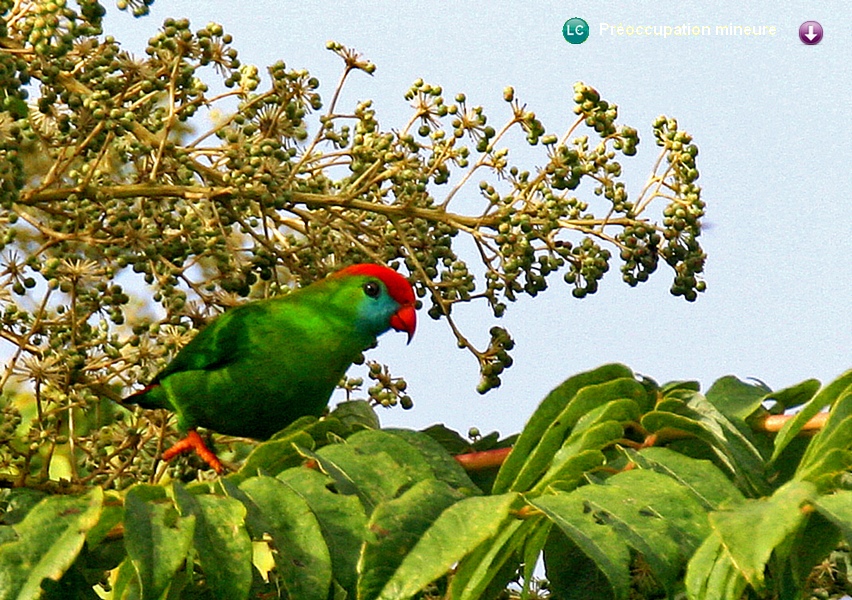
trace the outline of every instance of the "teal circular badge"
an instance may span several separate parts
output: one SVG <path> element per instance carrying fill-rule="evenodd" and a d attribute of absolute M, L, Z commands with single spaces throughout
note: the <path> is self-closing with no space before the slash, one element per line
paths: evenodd
<path fill-rule="evenodd" d="M 563 24 L 562 32 L 565 40 L 572 44 L 580 44 L 586 41 L 589 36 L 589 27 L 587 22 L 581 18 L 576 17 L 568 20 Z"/>

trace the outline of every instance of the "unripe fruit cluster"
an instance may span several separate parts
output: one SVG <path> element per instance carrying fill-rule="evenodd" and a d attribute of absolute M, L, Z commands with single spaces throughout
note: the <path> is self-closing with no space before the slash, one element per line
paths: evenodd
<path fill-rule="evenodd" d="M 676 120 L 660 116 L 653 125 L 657 145 L 666 150 L 674 182 L 672 186 L 677 197 L 663 210 L 663 235 L 665 242 L 659 253 L 676 272 L 671 290 L 672 294 L 693 301 L 697 299 L 697 294 L 705 290 L 706 284 L 699 278 L 704 268 L 706 256 L 698 241 L 701 231 L 701 220 L 705 213 L 705 205 L 701 198 L 701 188 L 695 183 L 699 176 L 695 160 L 699 151 L 689 134 L 679 129 Z"/>
<path fill-rule="evenodd" d="M 514 348 L 514 342 L 507 330 L 496 326 L 490 329 L 491 340 L 486 351 L 479 356 L 481 378 L 476 390 L 481 394 L 500 386 L 501 382 L 500 375 L 514 363 L 508 352 Z"/>

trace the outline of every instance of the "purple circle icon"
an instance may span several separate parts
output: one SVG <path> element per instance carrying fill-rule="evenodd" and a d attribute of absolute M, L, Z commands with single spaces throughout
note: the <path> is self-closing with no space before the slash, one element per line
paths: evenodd
<path fill-rule="evenodd" d="M 823 37 L 823 29 L 819 22 L 813 21 L 806 21 L 799 26 L 799 37 L 802 42 L 807 45 L 814 45 L 819 43 Z"/>

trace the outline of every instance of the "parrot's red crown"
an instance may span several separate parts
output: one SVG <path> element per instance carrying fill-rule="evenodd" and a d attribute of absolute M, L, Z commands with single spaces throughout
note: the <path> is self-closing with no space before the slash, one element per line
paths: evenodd
<path fill-rule="evenodd" d="M 382 281 L 385 285 L 391 297 L 395 300 L 402 306 L 413 305 L 415 301 L 415 296 L 414 291 L 410 283 L 399 273 L 389 268 L 382 265 L 369 263 L 362 263 L 349 266 L 335 273 L 334 276 L 358 275 L 365 276 L 374 277 Z"/>
<path fill-rule="evenodd" d="M 413 336 L 416 326 L 415 294 L 411 285 L 402 275 L 391 269 L 382 265 L 365 263 L 348 266 L 332 276 L 365 276 L 375 278 L 383 282 L 390 297 L 399 304 L 398 310 L 390 317 L 389 324 L 394 330 L 407 332 L 409 343 Z"/>

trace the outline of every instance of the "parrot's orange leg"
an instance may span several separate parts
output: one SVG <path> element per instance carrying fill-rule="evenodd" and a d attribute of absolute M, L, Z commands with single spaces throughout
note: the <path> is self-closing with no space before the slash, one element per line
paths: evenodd
<path fill-rule="evenodd" d="M 213 469 L 219 474 L 224 473 L 224 467 L 213 451 L 208 448 L 196 430 L 190 430 L 185 438 L 180 440 L 170 448 L 163 453 L 162 457 L 164 461 L 169 461 L 173 458 L 181 454 L 188 452 L 193 451 Z"/>

